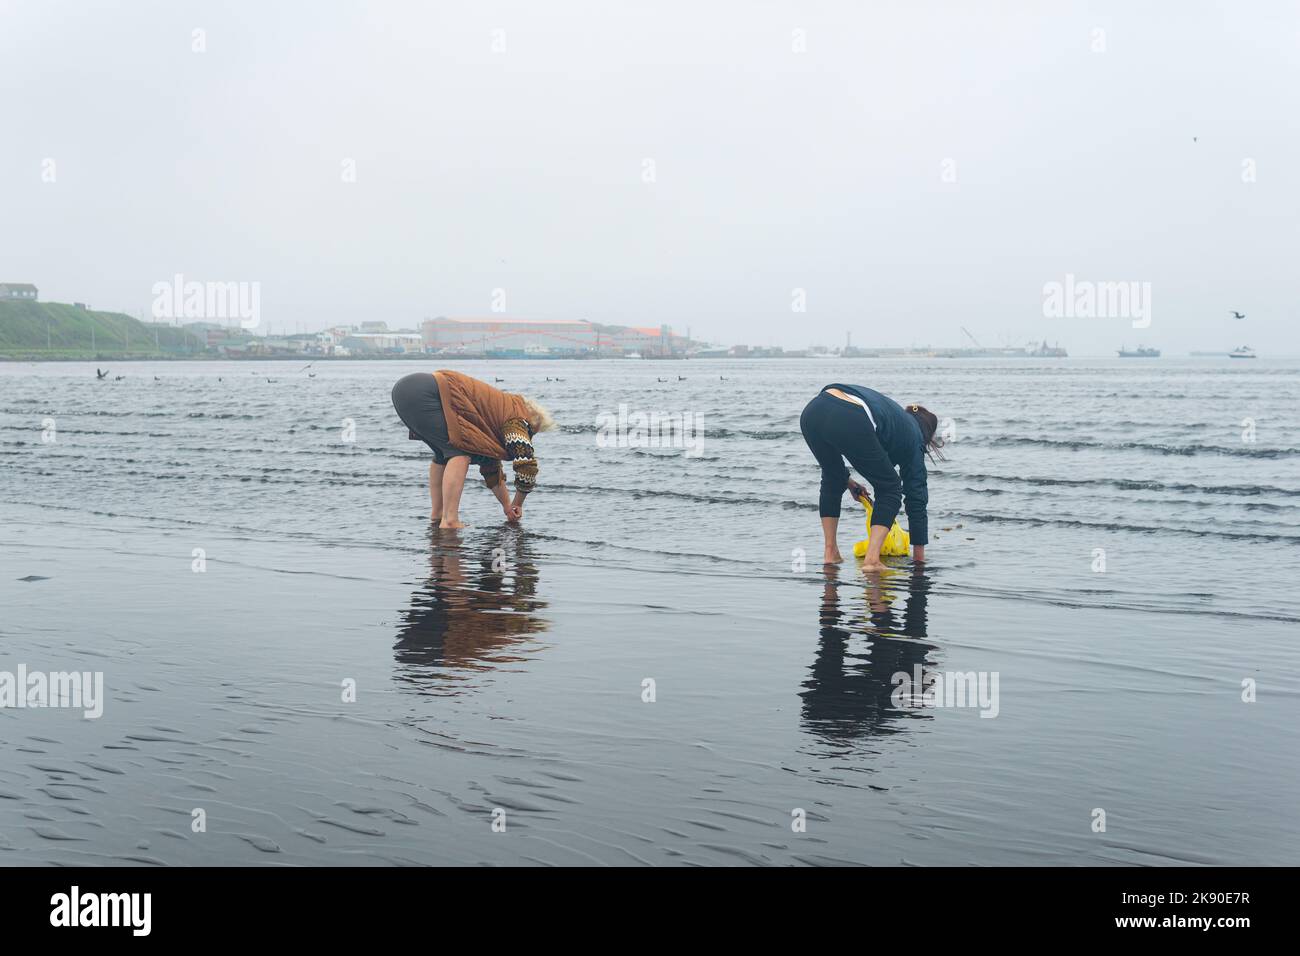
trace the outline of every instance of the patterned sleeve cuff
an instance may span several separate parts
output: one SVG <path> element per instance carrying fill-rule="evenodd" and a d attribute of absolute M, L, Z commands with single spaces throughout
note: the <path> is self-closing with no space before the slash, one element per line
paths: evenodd
<path fill-rule="evenodd" d="M 514 473 L 516 490 L 523 494 L 528 494 L 535 490 L 538 467 L 535 457 L 530 459 L 517 459 L 512 462 Z"/>
<path fill-rule="evenodd" d="M 515 487 L 518 492 L 526 495 L 535 489 L 538 466 L 528 424 L 521 419 L 512 419 L 506 423 L 503 437 L 506 450 L 511 462 L 515 477 Z"/>

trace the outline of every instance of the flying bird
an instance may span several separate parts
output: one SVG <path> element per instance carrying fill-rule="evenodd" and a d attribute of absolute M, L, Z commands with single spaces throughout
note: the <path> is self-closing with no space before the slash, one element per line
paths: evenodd
<path fill-rule="evenodd" d="M 314 364 L 315 363 L 308 363 L 307 365 L 303 367 L 300 371 L 304 371 L 307 369 L 311 368 Z"/>
<path fill-rule="evenodd" d="M 96 371 L 97 379 L 102 380 L 106 378 L 108 374 L 108 370 L 101 370 L 97 368 Z"/>
<path fill-rule="evenodd" d="M 1244 313 L 1241 313 L 1230 309 L 1230 314 L 1237 320 L 1243 319 L 1246 317 Z"/>

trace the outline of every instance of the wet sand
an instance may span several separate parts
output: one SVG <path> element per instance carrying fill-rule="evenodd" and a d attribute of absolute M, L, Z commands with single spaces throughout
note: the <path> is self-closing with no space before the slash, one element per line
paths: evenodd
<path fill-rule="evenodd" d="M 486 522 L 461 533 L 413 534 L 391 547 L 194 527 L 183 522 L 11 506 L 0 534 L 0 669 L 102 670 L 107 700 L 97 721 L 67 709 L 0 709 L 0 864 L 1112 864 L 1293 864 L 1300 842 L 1295 803 L 1300 663 L 1292 623 L 1075 607 L 962 593 L 941 567 L 922 576 L 903 570 L 868 588 L 852 569 L 791 571 L 768 562 L 668 576 L 655 567 L 555 553 L 543 536 Z M 892 678 L 919 665 L 945 672 L 997 672 L 1001 683 L 997 718 L 981 718 L 979 708 L 896 708 Z M 1240 681 L 1258 677 L 1259 701 L 1242 703 Z M 1094 808 L 1106 810 L 1106 832 L 1093 832 Z M 193 548 L 206 550 L 206 571 L 193 571 Z M 192 831 L 195 808 L 206 813 L 206 833 Z M 342 700 L 347 680 L 355 681 L 356 702 Z"/>

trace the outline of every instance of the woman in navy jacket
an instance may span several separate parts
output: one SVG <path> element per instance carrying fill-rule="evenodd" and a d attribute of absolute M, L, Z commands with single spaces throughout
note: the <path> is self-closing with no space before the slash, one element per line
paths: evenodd
<path fill-rule="evenodd" d="M 855 498 L 866 491 L 849 477 L 844 458 L 869 482 L 875 494 L 868 550 L 863 566 L 864 571 L 884 570 L 879 551 L 901 507 L 906 510 L 914 560 L 924 562 L 924 548 L 928 540 L 926 454 L 936 455 L 944 443 L 936 435 L 938 418 L 919 404 L 904 406 L 870 388 L 841 384 L 827 385 L 805 408 L 800 419 L 801 432 L 822 469 L 819 509 L 824 535 L 824 562 L 837 563 L 843 560 L 837 545 L 837 531 L 843 493 L 848 489 Z"/>

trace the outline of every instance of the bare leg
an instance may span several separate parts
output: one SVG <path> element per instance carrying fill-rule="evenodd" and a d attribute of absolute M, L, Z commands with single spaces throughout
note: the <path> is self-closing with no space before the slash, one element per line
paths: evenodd
<path fill-rule="evenodd" d="M 880 555 L 884 541 L 888 534 L 890 529 L 882 525 L 874 524 L 870 526 L 868 549 L 863 561 L 862 570 L 866 572 L 876 572 L 889 569 L 881 562 Z"/>
<path fill-rule="evenodd" d="M 429 484 L 431 500 L 431 512 L 432 520 L 436 524 L 440 521 L 442 513 L 442 486 L 444 466 L 431 461 L 429 469 Z"/>
<path fill-rule="evenodd" d="M 458 508 L 470 462 L 469 456 L 458 456 L 450 459 L 444 467 L 442 479 L 442 511 L 440 528 L 459 528 L 464 527 L 458 516 Z"/>
<path fill-rule="evenodd" d="M 822 517 L 821 521 L 824 535 L 824 563 L 839 563 L 844 560 L 838 548 L 837 539 L 838 517 Z"/>

